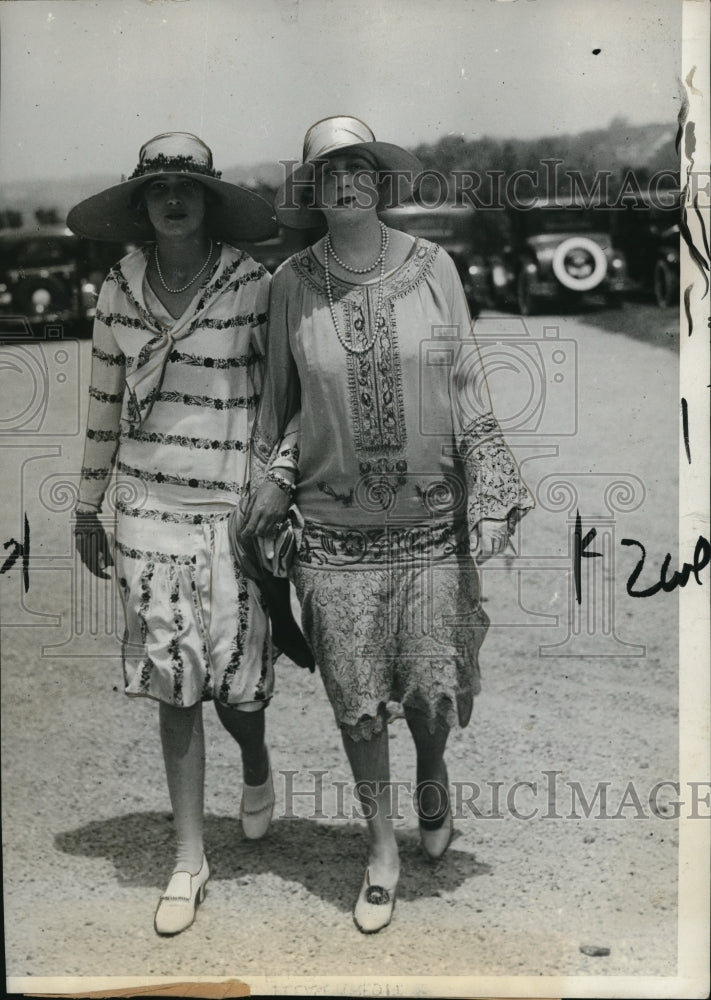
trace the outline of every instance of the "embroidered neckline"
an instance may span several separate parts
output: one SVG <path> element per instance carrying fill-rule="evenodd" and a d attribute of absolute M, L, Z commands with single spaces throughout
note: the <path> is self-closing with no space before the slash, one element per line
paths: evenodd
<path fill-rule="evenodd" d="M 404 260 L 399 264 L 384 273 L 384 280 L 388 280 L 392 276 L 396 275 L 399 270 L 407 265 L 416 252 L 418 247 L 418 243 L 422 242 L 421 237 L 414 237 L 413 242 Z M 369 287 L 378 284 L 378 277 L 360 282 L 346 278 L 335 276 L 331 273 L 331 283 L 340 283 L 345 286 L 360 287 Z M 306 251 L 315 260 L 324 276 L 324 284 L 325 282 L 325 269 L 324 265 L 316 253 L 313 245 L 307 248 Z"/>
<path fill-rule="evenodd" d="M 431 268 L 440 248 L 438 245 L 418 236 L 404 261 L 384 276 L 384 297 L 389 298 L 403 295 L 424 278 Z M 290 257 L 290 263 L 296 273 L 303 281 L 320 294 L 325 296 L 325 269 L 311 247 Z M 377 282 L 356 283 L 331 275 L 331 283 L 334 295 L 340 299 L 366 294 L 373 288 L 377 286 Z"/>

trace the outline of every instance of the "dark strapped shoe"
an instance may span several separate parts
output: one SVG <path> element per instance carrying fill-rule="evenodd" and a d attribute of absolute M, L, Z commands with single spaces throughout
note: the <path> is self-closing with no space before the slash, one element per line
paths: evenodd
<path fill-rule="evenodd" d="M 385 928 L 391 921 L 395 901 L 396 885 L 390 889 L 370 884 L 369 869 L 366 869 L 363 883 L 353 911 L 353 918 L 356 926 L 363 934 L 371 934 L 376 933 Z"/>

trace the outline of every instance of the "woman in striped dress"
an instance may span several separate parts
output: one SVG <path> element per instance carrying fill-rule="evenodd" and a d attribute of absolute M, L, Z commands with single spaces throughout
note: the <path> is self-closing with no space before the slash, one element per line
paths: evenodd
<path fill-rule="evenodd" d="M 116 570 L 126 618 L 122 661 L 127 695 L 157 699 L 163 755 L 178 841 L 173 875 L 155 913 L 157 933 L 176 934 L 191 924 L 210 873 L 203 849 L 204 740 L 201 702 L 213 699 L 220 720 L 241 747 L 244 780 L 241 813 L 244 834 L 254 840 L 267 832 L 275 796 L 264 736 L 264 711 L 273 689 L 272 649 L 265 607 L 257 586 L 240 573 L 230 552 L 227 520 L 248 488 L 249 435 L 260 388 L 269 282 L 267 271 L 230 242 L 267 238 L 275 228 L 270 206 L 256 195 L 220 180 L 207 145 L 187 133 L 167 133 L 145 143 L 132 178 L 81 203 L 68 216 L 68 226 L 83 237 L 144 243 L 112 268 L 101 289 L 96 310 L 88 422 L 77 512 L 76 542 L 88 569 L 102 577 L 113 561 L 98 515 L 114 466 L 117 476 Z"/>

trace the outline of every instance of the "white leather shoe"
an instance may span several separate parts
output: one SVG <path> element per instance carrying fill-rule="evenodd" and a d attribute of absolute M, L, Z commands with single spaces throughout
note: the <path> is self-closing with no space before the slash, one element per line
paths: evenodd
<path fill-rule="evenodd" d="M 364 934 L 376 933 L 388 926 L 391 920 L 395 902 L 396 885 L 390 889 L 370 884 L 369 869 L 366 869 L 363 883 L 353 911 L 353 917 L 356 927 Z"/>
<path fill-rule="evenodd" d="M 258 840 L 265 836 L 271 823 L 275 801 L 275 797 L 271 767 L 269 764 L 269 771 L 267 781 L 259 786 L 243 785 L 243 791 L 240 809 L 240 817 L 244 836 L 251 840 Z"/>
<path fill-rule="evenodd" d="M 165 892 L 161 897 L 154 918 L 155 931 L 161 935 L 174 935 L 188 928 L 194 921 L 197 906 L 204 900 L 206 893 L 206 886 L 210 873 L 206 857 L 203 855 L 200 871 L 194 875 L 186 871 L 173 872 Z"/>

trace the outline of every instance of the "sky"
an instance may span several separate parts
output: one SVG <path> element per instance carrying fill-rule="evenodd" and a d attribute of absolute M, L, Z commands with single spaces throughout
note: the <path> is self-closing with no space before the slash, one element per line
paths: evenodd
<path fill-rule="evenodd" d="M 330 114 L 355 114 L 370 124 L 377 137 L 408 146 L 435 141 L 445 134 L 529 138 L 604 126 L 617 115 L 637 124 L 675 120 L 680 105 L 681 0 L 295 0 L 0 0 L 0 176 L 3 182 L 107 173 L 117 176 L 134 170 L 140 145 L 152 135 L 171 129 L 196 132 L 212 147 L 218 168 L 300 158 L 304 133 L 311 123 Z"/>

